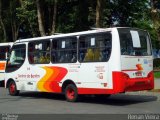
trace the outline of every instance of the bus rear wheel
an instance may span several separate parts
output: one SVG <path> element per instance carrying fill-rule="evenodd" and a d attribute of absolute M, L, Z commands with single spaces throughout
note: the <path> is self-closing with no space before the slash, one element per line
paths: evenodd
<path fill-rule="evenodd" d="M 67 101 L 70 102 L 76 102 L 78 100 L 78 96 L 77 87 L 75 85 L 71 84 L 70 84 L 66 86 L 65 91 L 65 96 Z"/>
<path fill-rule="evenodd" d="M 8 88 L 9 92 L 10 95 L 13 96 L 17 96 L 19 93 L 19 89 L 18 91 L 16 85 L 14 81 L 11 81 L 9 84 Z"/>

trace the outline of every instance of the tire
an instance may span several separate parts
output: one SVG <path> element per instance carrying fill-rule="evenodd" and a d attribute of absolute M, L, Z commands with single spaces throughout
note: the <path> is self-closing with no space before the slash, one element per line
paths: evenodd
<path fill-rule="evenodd" d="M 14 81 L 11 81 L 9 84 L 8 88 L 9 92 L 10 95 L 13 96 L 17 96 L 19 93 L 19 89 L 18 91 L 16 85 Z"/>
<path fill-rule="evenodd" d="M 70 102 L 76 102 L 78 99 L 78 94 L 76 86 L 72 84 L 68 84 L 65 89 L 65 96 L 67 101 Z"/>

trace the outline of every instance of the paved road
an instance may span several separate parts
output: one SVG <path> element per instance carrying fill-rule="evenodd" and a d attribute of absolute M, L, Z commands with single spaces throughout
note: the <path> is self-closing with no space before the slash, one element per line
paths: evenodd
<path fill-rule="evenodd" d="M 149 92 L 138 92 L 115 95 L 114 95 L 109 98 L 105 100 L 96 99 L 93 97 L 84 97 L 81 101 L 76 103 L 72 103 L 66 102 L 64 96 L 62 95 L 58 95 L 46 93 L 42 93 L 24 92 L 19 95 L 21 96 L 12 96 L 8 95 L 8 91 L 4 88 L 0 88 L 0 113 L 21 114 L 55 114 L 106 114 L 122 114 L 141 113 L 145 114 L 150 113 L 160 113 L 160 95 L 159 93 Z"/>

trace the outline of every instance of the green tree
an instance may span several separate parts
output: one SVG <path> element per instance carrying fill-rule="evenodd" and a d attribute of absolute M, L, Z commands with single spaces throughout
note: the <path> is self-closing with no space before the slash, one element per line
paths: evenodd
<path fill-rule="evenodd" d="M 47 35 L 54 34 L 56 30 L 56 26 L 57 14 L 58 1 L 56 0 L 44 0 L 46 1 L 40 0 L 36 0 L 37 10 L 38 22 L 40 35 L 43 36 L 45 36 L 47 33 Z"/>
<path fill-rule="evenodd" d="M 160 40 L 159 24 L 160 18 L 159 1 L 155 0 L 151 0 L 152 5 L 151 8 L 148 0 L 105 0 L 98 0 L 94 1 L 90 0 L 59 0 L 61 1 L 55 0 L 12 0 L 8 1 L 4 0 L 0 0 L 0 38 L 4 41 L 14 41 L 18 38 L 23 38 L 40 36 L 51 35 L 56 32 L 60 32 L 64 33 L 80 31 L 87 30 L 91 27 L 106 27 L 119 26 L 136 27 L 148 30 L 151 34 L 152 39 L 156 46 L 156 42 L 157 36 L 154 34 L 157 34 Z"/>
<path fill-rule="evenodd" d="M 87 30 L 89 29 L 89 24 L 90 24 L 88 19 L 89 13 L 89 2 L 85 0 L 70 0 L 66 1 L 64 0 L 59 3 L 57 19 L 57 32 L 67 33 L 68 32 L 74 32 L 78 31 Z"/>
<path fill-rule="evenodd" d="M 1 28 L 0 26 L 1 34 L 1 36 L 4 36 L 0 38 L 2 39 L 1 42 L 6 42 L 7 41 L 7 37 L 6 28 L 2 18 L 2 0 L 0 0 L 0 24 Z"/>
<path fill-rule="evenodd" d="M 153 22 L 154 29 L 156 30 L 158 38 L 159 43 L 160 41 L 160 1 L 156 0 L 151 0 L 151 15 Z"/>
<path fill-rule="evenodd" d="M 20 0 L 20 6 L 16 8 L 16 15 L 19 22 L 20 23 L 21 23 L 19 31 L 19 38 L 34 37 L 39 36 L 37 19 L 36 5 L 34 1 L 32 0 Z"/>
<path fill-rule="evenodd" d="M 9 4 L 10 19 L 11 29 L 12 31 L 11 35 L 12 33 L 12 37 L 13 41 L 17 40 L 19 31 L 19 28 L 21 24 L 18 20 L 17 22 L 16 10 L 16 7 L 21 5 L 20 4 L 19 2 L 21 1 L 17 0 L 11 0 Z"/>
<path fill-rule="evenodd" d="M 111 18 L 112 25 L 121 26 L 127 26 L 132 27 L 134 26 L 136 21 L 139 20 L 143 19 L 143 13 L 146 12 L 148 4 L 147 5 L 148 1 L 149 0 L 113 0 L 109 3 L 111 15 L 110 20 Z"/>

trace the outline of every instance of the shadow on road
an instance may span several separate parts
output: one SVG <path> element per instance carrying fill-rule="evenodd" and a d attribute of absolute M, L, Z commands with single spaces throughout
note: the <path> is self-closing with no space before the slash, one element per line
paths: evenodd
<path fill-rule="evenodd" d="M 116 94 L 118 95 L 113 95 L 108 98 L 106 97 L 107 98 L 95 97 L 90 95 L 84 96 L 80 96 L 80 101 L 79 99 L 78 103 L 88 103 L 109 105 L 122 106 L 133 104 L 141 103 L 146 102 L 150 102 L 155 101 L 159 98 L 157 96 L 151 95 L 142 95 L 144 94 L 140 95 L 141 94 L 136 95 L 120 94 Z M 20 99 L 24 99 L 22 98 L 25 97 L 25 99 L 49 99 L 56 100 L 65 101 L 65 99 L 64 95 L 60 94 L 47 93 L 31 92 L 24 92 L 19 95 Z"/>
<path fill-rule="evenodd" d="M 158 99 L 157 96 L 143 95 L 132 95 L 122 94 L 119 94 L 115 95 L 110 96 L 112 97 L 102 99 L 100 98 L 95 98 L 91 99 L 87 98 L 86 99 L 82 99 L 81 102 L 89 103 L 102 104 L 110 105 L 121 106 L 129 105 L 134 104 L 147 102 L 156 101 Z"/>
<path fill-rule="evenodd" d="M 34 99 L 32 98 L 39 99 L 47 99 L 60 100 L 65 101 L 65 99 L 64 95 L 60 94 L 51 93 L 43 92 L 23 92 L 18 95 L 21 97 L 27 97 L 29 99 Z"/>

